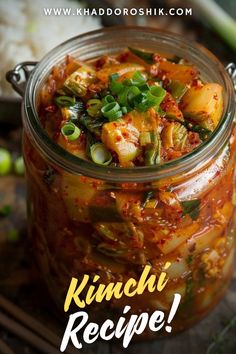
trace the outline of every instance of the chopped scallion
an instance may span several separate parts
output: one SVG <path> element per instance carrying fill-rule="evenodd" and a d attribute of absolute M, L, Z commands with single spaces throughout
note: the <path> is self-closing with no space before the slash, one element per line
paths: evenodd
<path fill-rule="evenodd" d="M 98 99 L 90 99 L 89 101 L 88 99 L 87 106 L 87 110 L 88 114 L 92 117 L 96 117 L 100 116 L 101 112 L 102 105 L 102 101 Z"/>
<path fill-rule="evenodd" d="M 111 103 L 115 101 L 115 98 L 111 95 L 106 95 L 102 100 L 103 105 L 105 105 L 109 103 Z"/>
<path fill-rule="evenodd" d="M 109 87 L 113 95 L 114 94 L 118 94 L 123 88 L 124 87 L 122 83 L 121 83 L 116 80 L 120 77 L 119 76 L 118 74 L 114 74 L 110 76 L 110 83 Z"/>
<path fill-rule="evenodd" d="M 90 152 L 91 158 L 93 161 L 94 162 L 101 165 L 108 165 L 110 164 L 112 160 L 112 156 L 103 143 L 96 143 L 90 147 Z"/>
<path fill-rule="evenodd" d="M 61 132 L 68 140 L 73 141 L 79 138 L 81 132 L 79 128 L 73 123 L 72 122 L 68 122 L 61 128 Z"/>
<path fill-rule="evenodd" d="M 109 121 L 117 120 L 117 119 L 121 118 L 123 114 L 122 113 L 120 106 L 118 103 L 119 102 L 111 102 L 102 107 L 101 111 L 104 116 L 105 117 L 109 119 Z"/>
<path fill-rule="evenodd" d="M 60 96 L 55 99 L 56 104 L 60 107 L 70 107 L 75 105 L 76 104 L 76 100 L 75 97 L 65 96 Z"/>

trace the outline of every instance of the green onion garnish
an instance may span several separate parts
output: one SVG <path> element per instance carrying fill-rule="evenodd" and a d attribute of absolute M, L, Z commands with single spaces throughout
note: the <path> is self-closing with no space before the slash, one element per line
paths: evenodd
<path fill-rule="evenodd" d="M 75 97 L 65 96 L 60 96 L 55 99 L 56 104 L 60 107 L 70 107 L 75 105 L 76 104 L 76 100 Z"/>
<path fill-rule="evenodd" d="M 74 123 L 70 122 L 68 122 L 61 128 L 61 132 L 68 140 L 73 141 L 77 139 L 80 135 L 81 131 L 80 130 Z"/>
<path fill-rule="evenodd" d="M 153 131 L 151 131 L 150 134 L 151 143 L 146 145 L 145 148 L 145 165 L 155 165 L 160 163 L 161 161 L 161 141 L 160 136 L 157 132 Z"/>
<path fill-rule="evenodd" d="M 112 160 L 112 156 L 103 143 L 96 143 L 90 147 L 90 153 L 92 161 L 98 164 L 103 165 L 108 165 L 110 164 Z"/>
<path fill-rule="evenodd" d="M 87 110 L 88 114 L 92 117 L 99 117 L 101 113 L 102 103 L 102 101 L 98 99 L 89 99 L 87 103 Z"/>
<path fill-rule="evenodd" d="M 147 99 L 151 101 L 156 105 L 160 105 L 160 104 L 164 98 L 166 94 L 166 92 L 162 87 L 158 86 L 151 86 L 149 91 L 147 93 Z"/>
<path fill-rule="evenodd" d="M 152 107 L 158 107 L 163 100 L 166 94 L 166 91 L 162 88 L 158 86 L 153 86 L 148 90 L 150 91 L 144 92 L 136 98 L 134 104 L 136 109 L 142 112 L 146 111 L 147 110 Z"/>
<path fill-rule="evenodd" d="M 134 86 L 128 86 L 130 87 L 125 87 L 124 90 L 119 93 L 118 97 L 118 101 L 121 106 L 125 106 L 127 107 L 132 104 L 133 99 L 141 93 L 138 87 Z"/>
<path fill-rule="evenodd" d="M 108 104 L 114 102 L 114 105 L 104 108 L 103 106 L 102 111 L 103 115 L 110 120 L 114 120 L 119 118 L 131 110 L 136 109 L 142 112 L 144 112 L 150 108 L 154 107 L 158 108 L 165 96 L 166 92 L 162 87 L 154 85 L 150 87 L 146 82 L 145 76 L 140 72 L 136 71 L 131 79 L 126 79 L 121 83 L 116 81 L 119 75 L 115 74 L 110 77 L 110 83 L 109 88 L 114 96 L 118 96 L 115 98 L 111 95 L 106 96 L 105 101 L 103 98 L 103 104 L 107 103 Z M 110 117 L 103 112 L 109 109 L 115 109 L 111 111 Z M 121 112 L 118 108 L 117 104 L 115 104 L 116 98 L 118 104 L 122 107 Z"/>
<path fill-rule="evenodd" d="M 121 83 L 116 80 L 120 77 L 119 76 L 118 74 L 114 74 L 109 77 L 110 81 L 109 87 L 113 95 L 114 94 L 118 94 L 123 88 L 124 87 L 122 83 Z"/>
<path fill-rule="evenodd" d="M 1 148 L 0 149 L 0 176 L 2 176 L 6 175 L 11 171 L 12 163 L 12 158 L 10 152 L 8 150 Z"/>
<path fill-rule="evenodd" d="M 127 86 L 132 86 L 130 85 L 138 86 L 142 85 L 146 83 L 146 78 L 142 75 L 140 71 L 136 71 L 131 79 L 127 79 L 123 81 L 123 84 Z"/>
<path fill-rule="evenodd" d="M 102 100 L 103 105 L 105 105 L 109 103 L 111 103 L 115 101 L 115 98 L 111 95 L 106 95 Z"/>
<path fill-rule="evenodd" d="M 101 110 L 103 115 L 111 121 L 119 119 L 123 115 L 119 104 L 117 103 L 119 102 L 111 102 L 113 103 L 109 103 L 104 106 L 103 106 Z"/>

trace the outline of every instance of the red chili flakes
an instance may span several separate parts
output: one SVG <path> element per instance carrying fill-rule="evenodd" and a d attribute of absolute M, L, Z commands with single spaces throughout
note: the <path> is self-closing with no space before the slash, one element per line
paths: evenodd
<path fill-rule="evenodd" d="M 106 63 L 106 57 L 104 56 L 100 58 L 95 62 L 95 65 L 98 70 L 99 69 L 103 67 Z"/>
<path fill-rule="evenodd" d="M 165 60 L 164 59 L 164 58 L 158 54 L 156 52 L 153 56 L 153 60 L 155 63 L 159 63 Z"/>
<path fill-rule="evenodd" d="M 47 111 L 53 113 L 57 110 L 57 107 L 54 105 L 50 105 L 46 107 L 45 106 L 45 111 Z"/>
<path fill-rule="evenodd" d="M 121 136 L 116 136 L 116 141 L 119 142 L 123 139 L 122 138 Z"/>
<path fill-rule="evenodd" d="M 199 85 L 198 80 L 199 79 L 193 79 L 191 83 L 191 87 L 197 87 Z"/>
<path fill-rule="evenodd" d="M 156 77 L 158 75 L 159 71 L 159 64 L 153 64 L 152 66 L 151 64 L 150 70 L 150 74 L 154 77 Z"/>
<path fill-rule="evenodd" d="M 98 84 L 92 83 L 92 84 L 88 86 L 88 92 L 91 93 L 95 94 L 101 91 L 102 89 L 100 85 Z"/>
<path fill-rule="evenodd" d="M 126 62 L 128 59 L 130 55 L 130 53 L 128 52 L 123 52 L 125 53 L 121 53 L 118 57 L 118 60 L 121 62 Z"/>
<path fill-rule="evenodd" d="M 129 137 L 129 133 L 127 132 L 122 132 L 122 136 L 126 139 L 130 138 Z"/>
<path fill-rule="evenodd" d="M 166 241 L 166 239 L 160 239 L 158 242 L 159 244 L 164 245 Z"/>
<path fill-rule="evenodd" d="M 126 119 L 127 123 L 133 124 L 131 123 L 133 122 L 131 117 L 130 116 L 127 120 Z"/>
<path fill-rule="evenodd" d="M 188 135 L 189 141 L 191 145 L 197 145 L 201 143 L 201 140 L 198 133 L 194 132 L 189 132 Z"/>

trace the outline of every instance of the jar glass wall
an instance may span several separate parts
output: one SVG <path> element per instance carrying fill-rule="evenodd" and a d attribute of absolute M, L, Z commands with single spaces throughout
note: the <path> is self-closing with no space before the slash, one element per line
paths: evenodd
<path fill-rule="evenodd" d="M 61 310 L 72 276 L 82 280 L 83 274 L 100 275 L 100 283 L 107 284 L 120 281 L 124 283 L 130 278 L 139 279 L 145 265 L 150 265 L 152 274 L 159 275 L 168 260 L 172 264 L 167 271 L 169 278 L 168 284 L 162 292 L 146 293 L 131 298 L 123 297 L 119 300 L 104 301 L 100 304 L 90 305 L 91 313 L 97 317 L 121 315 L 124 307 L 128 303 L 134 312 L 145 311 L 152 312 L 157 309 L 168 312 L 175 293 L 179 293 L 182 297 L 180 307 L 175 318 L 174 330 L 181 330 L 196 322 L 212 309 L 223 295 L 232 274 L 234 255 L 234 231 L 233 218 L 234 212 L 235 162 L 236 152 L 235 131 L 233 120 L 234 108 L 232 84 L 223 68 L 216 58 L 204 49 L 184 41 L 179 37 L 149 29 L 136 29 L 102 30 L 73 39 L 50 53 L 37 67 L 28 84 L 23 108 L 24 120 L 24 155 L 26 166 L 29 203 L 29 228 L 36 258 L 49 289 Z M 208 81 L 220 83 L 224 88 L 225 112 L 221 123 L 209 140 L 189 155 L 161 166 L 127 169 L 100 167 L 72 156 L 50 141 L 43 130 L 37 117 L 38 94 L 52 67 L 61 62 L 67 53 L 85 61 L 104 54 L 117 52 L 131 45 L 139 48 L 174 54 L 188 59 L 199 68 L 203 78 Z"/>

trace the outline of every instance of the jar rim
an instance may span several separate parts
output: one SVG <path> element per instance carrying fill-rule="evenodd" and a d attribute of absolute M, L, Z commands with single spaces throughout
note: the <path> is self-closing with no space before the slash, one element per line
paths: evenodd
<path fill-rule="evenodd" d="M 45 155 L 49 162 L 57 165 L 67 171 L 73 174 L 86 176 L 111 182 L 150 182 L 177 175 L 191 171 L 198 166 L 207 163 L 212 157 L 212 155 L 217 153 L 225 143 L 231 134 L 231 128 L 233 123 L 235 110 L 233 85 L 229 76 L 221 62 L 207 49 L 200 44 L 184 39 L 179 35 L 167 31 L 144 27 L 128 26 L 113 26 L 115 27 L 105 28 L 83 34 L 69 39 L 50 51 L 36 66 L 27 83 L 24 99 L 23 110 L 23 123 L 25 128 L 33 138 L 38 149 Z M 225 96 L 225 102 L 223 115 L 217 127 L 208 139 L 191 152 L 179 158 L 158 165 L 126 168 L 105 166 L 97 165 L 92 162 L 84 160 L 70 153 L 54 142 L 49 137 L 40 123 L 36 107 L 36 96 L 37 82 L 39 78 L 45 77 L 46 70 L 48 63 L 55 59 L 66 50 L 68 55 L 71 48 L 81 41 L 90 40 L 97 41 L 102 40 L 102 36 L 108 34 L 114 37 L 118 33 L 122 38 L 122 35 L 145 36 L 151 36 L 157 40 L 165 41 L 166 44 L 171 43 L 190 51 L 197 55 L 201 55 L 203 60 L 214 66 L 219 73 L 224 84 Z"/>

